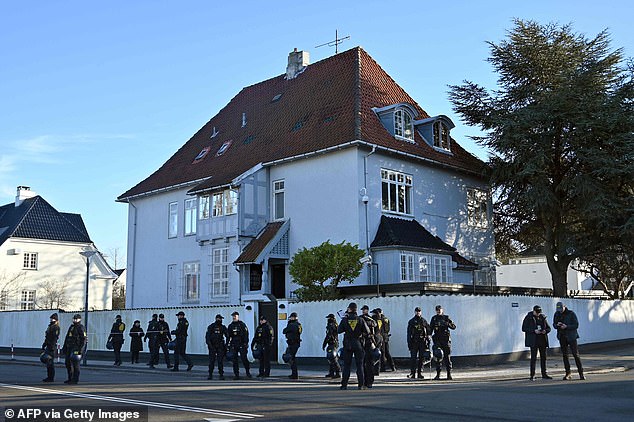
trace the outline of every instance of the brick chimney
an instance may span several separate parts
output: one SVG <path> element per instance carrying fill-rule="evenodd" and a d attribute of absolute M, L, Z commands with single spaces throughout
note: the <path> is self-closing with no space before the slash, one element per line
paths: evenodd
<path fill-rule="evenodd" d="M 31 188 L 27 186 L 18 186 L 17 188 L 17 192 L 15 200 L 15 207 L 16 207 L 20 206 L 25 199 L 31 198 L 36 196 L 37 194 L 29 189 Z"/>
<path fill-rule="evenodd" d="M 286 70 L 286 79 L 293 79 L 303 72 L 309 64 L 309 53 L 302 51 L 298 51 L 296 47 L 293 52 L 289 53 L 288 60 L 288 64 Z"/>

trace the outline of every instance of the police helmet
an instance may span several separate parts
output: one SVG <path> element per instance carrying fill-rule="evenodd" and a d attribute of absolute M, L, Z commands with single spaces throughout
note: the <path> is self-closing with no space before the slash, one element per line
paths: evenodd
<path fill-rule="evenodd" d="M 53 358 L 52 356 L 46 353 L 46 351 L 43 351 L 40 355 L 40 361 L 44 364 L 48 364 L 50 360 L 54 359 Z"/>
<path fill-rule="evenodd" d="M 75 354 L 78 352 L 71 354 L 70 358 L 72 362 L 77 362 L 81 361 L 82 355 L 80 354 Z"/>
<path fill-rule="evenodd" d="M 432 348 L 433 356 L 435 360 L 440 361 L 443 359 L 444 355 L 443 349 L 436 345 L 433 345 Z"/>
<path fill-rule="evenodd" d="M 262 353 L 263 355 L 261 348 L 256 346 L 252 351 L 253 358 L 258 360 L 262 358 Z"/>
<path fill-rule="evenodd" d="M 326 350 L 326 359 L 329 361 L 333 361 L 337 359 L 338 357 L 337 350 L 333 347 L 328 347 Z"/>
<path fill-rule="evenodd" d="M 175 350 L 175 346 L 176 342 L 173 340 L 169 342 L 168 342 L 167 346 L 169 350 Z"/>
<path fill-rule="evenodd" d="M 106 349 L 109 350 L 113 350 L 114 348 L 112 341 L 107 341 L 106 345 Z"/>
<path fill-rule="evenodd" d="M 289 363 L 291 359 L 292 356 L 291 355 L 288 351 L 288 348 L 282 356 L 282 361 L 283 359 L 284 363 Z"/>
<path fill-rule="evenodd" d="M 234 352 L 232 349 L 229 349 L 226 354 L 225 356 L 228 361 L 233 361 L 234 357 L 235 357 Z"/>
<path fill-rule="evenodd" d="M 374 364 L 375 364 L 380 361 L 381 357 L 381 352 L 379 348 L 374 348 L 371 352 L 371 356 Z"/>
<path fill-rule="evenodd" d="M 423 351 L 422 356 L 425 361 L 427 361 L 431 360 L 432 356 L 431 351 L 427 349 Z"/>

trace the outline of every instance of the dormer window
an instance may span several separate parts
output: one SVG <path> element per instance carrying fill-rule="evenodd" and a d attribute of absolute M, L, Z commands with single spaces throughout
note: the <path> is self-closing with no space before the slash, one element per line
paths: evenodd
<path fill-rule="evenodd" d="M 441 121 L 436 121 L 433 125 L 433 143 L 434 147 L 443 149 L 448 151 L 450 150 L 449 139 L 449 129 L 446 124 Z"/>
<path fill-rule="evenodd" d="M 394 131 L 395 137 L 403 139 L 409 141 L 414 142 L 414 135 L 412 117 L 409 112 L 408 112 L 402 108 L 400 108 L 394 111 Z"/>

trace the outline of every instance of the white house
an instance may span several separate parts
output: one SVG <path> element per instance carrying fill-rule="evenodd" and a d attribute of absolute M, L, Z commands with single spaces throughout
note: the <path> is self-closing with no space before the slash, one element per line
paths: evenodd
<path fill-rule="evenodd" d="M 117 198 L 129 205 L 127 307 L 233 304 L 253 301 L 262 303 L 291 297 L 296 287 L 288 275 L 288 262 L 299 248 L 316 246 L 324 241 L 357 243 L 373 259 L 354 284 L 360 285 L 438 282 L 471 284 L 486 279 L 489 284 L 494 260 L 494 245 L 489 188 L 482 172 L 485 164 L 462 148 L 449 134 L 454 125 L 445 115 L 430 116 L 362 49 L 358 47 L 309 65 L 308 53 L 296 50 L 289 55 L 286 73 L 243 89 L 155 172 Z"/>
<path fill-rule="evenodd" d="M 86 255 L 90 255 L 89 270 L 89 309 L 111 309 L 112 295 L 112 281 L 116 276 L 108 265 L 91 240 L 82 219 L 81 215 L 59 212 L 45 200 L 25 186 L 18 186 L 15 203 L 0 206 L 0 310 L 21 310 L 63 308 L 67 310 L 79 310 L 85 308 L 85 290 L 87 275 Z"/>

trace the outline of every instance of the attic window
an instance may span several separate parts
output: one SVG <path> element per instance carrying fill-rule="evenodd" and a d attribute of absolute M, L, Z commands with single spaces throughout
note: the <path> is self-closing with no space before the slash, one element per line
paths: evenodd
<path fill-rule="evenodd" d="M 224 154 L 231 145 L 232 144 L 232 140 L 227 140 L 229 141 L 225 141 L 219 149 L 216 154 L 216 156 L 220 156 Z"/>
<path fill-rule="evenodd" d="M 272 99 L 271 102 L 275 102 L 279 100 L 283 94 L 281 93 L 276 94 Z"/>
<path fill-rule="evenodd" d="M 210 147 L 208 146 L 206 147 L 204 147 L 195 158 L 192 163 L 193 164 L 195 164 L 199 162 L 207 155 L 210 150 Z"/>
<path fill-rule="evenodd" d="M 255 138 L 254 135 L 249 135 L 248 137 L 244 139 L 243 144 L 248 144 L 252 142 Z"/>
<path fill-rule="evenodd" d="M 403 139 L 412 142 L 414 141 L 414 133 L 413 128 L 412 117 L 409 112 L 401 108 L 394 111 L 394 133 L 397 138 Z"/>
<path fill-rule="evenodd" d="M 450 150 L 449 133 L 449 129 L 447 125 L 440 121 L 436 121 L 433 125 L 433 143 L 434 147 L 443 149 L 448 151 Z"/>
<path fill-rule="evenodd" d="M 292 126 L 291 132 L 294 132 L 300 130 L 305 124 L 307 120 L 307 117 L 304 117 L 296 122 L 293 127 Z"/>

